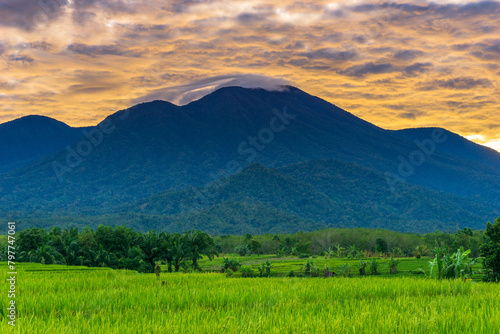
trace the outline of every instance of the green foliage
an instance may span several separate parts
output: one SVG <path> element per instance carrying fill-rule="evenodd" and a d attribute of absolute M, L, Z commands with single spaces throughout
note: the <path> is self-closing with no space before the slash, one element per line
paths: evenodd
<path fill-rule="evenodd" d="M 468 257 L 470 250 L 464 251 L 463 247 L 457 250 L 458 251 L 450 255 L 448 247 L 444 250 L 437 246 L 433 251 L 435 255 L 435 258 L 429 262 L 430 270 L 430 277 L 438 279 L 450 279 L 454 278 L 456 279 L 461 278 L 465 279 L 471 277 L 473 273 L 473 267 L 476 263 L 477 259 L 472 259 Z"/>
<path fill-rule="evenodd" d="M 347 253 L 347 257 L 350 258 L 356 258 L 358 255 L 358 250 L 356 246 L 354 245 L 352 245 L 348 248 Z"/>
<path fill-rule="evenodd" d="M 396 274 L 398 272 L 398 268 L 399 260 L 398 260 L 393 257 L 390 258 L 389 267 L 389 272 L 392 274 Z"/>
<path fill-rule="evenodd" d="M 338 274 L 341 276 L 345 277 L 349 277 L 351 273 L 351 268 L 350 264 L 346 263 L 338 267 Z"/>
<path fill-rule="evenodd" d="M 315 265 L 313 260 L 311 259 L 309 259 L 303 264 L 305 268 L 304 269 L 304 274 L 307 276 L 311 276 L 311 272 L 315 269 Z"/>
<path fill-rule="evenodd" d="M 426 245 L 420 245 L 414 248 L 413 255 L 418 259 L 422 257 L 427 255 L 429 251 Z"/>
<path fill-rule="evenodd" d="M 241 268 L 241 262 L 235 259 L 223 258 L 223 264 L 222 268 L 227 271 L 229 269 L 231 269 L 233 271 L 237 271 L 240 266 Z"/>
<path fill-rule="evenodd" d="M 235 252 L 241 256 L 249 255 L 251 251 L 248 245 L 246 244 L 244 245 L 240 245 L 235 248 Z"/>
<path fill-rule="evenodd" d="M 255 239 L 251 239 L 248 243 L 248 248 L 249 248 L 251 253 L 256 254 L 262 246 L 262 243 L 259 241 Z"/>
<path fill-rule="evenodd" d="M 481 254 L 483 258 L 483 268 L 486 273 L 484 277 L 484 281 L 495 282 L 500 282 L 500 217 L 495 220 L 494 225 L 488 222 L 484 233 L 484 237 L 485 241 L 480 250 Z"/>
<path fill-rule="evenodd" d="M 384 239 L 380 238 L 379 237 L 376 241 L 376 252 L 381 253 L 387 253 L 388 249 L 387 243 Z"/>
<path fill-rule="evenodd" d="M 268 260 L 264 261 L 259 268 L 259 276 L 262 277 L 271 277 L 271 269 L 273 268 L 272 263 Z"/>
<path fill-rule="evenodd" d="M 198 260 L 204 256 L 211 260 L 217 253 L 215 249 L 213 238 L 203 231 L 190 230 L 182 234 L 177 233 L 157 232 L 151 229 L 146 233 L 136 232 L 132 229 L 124 226 L 111 227 L 100 225 L 95 231 L 87 227 L 79 234 L 77 228 L 62 229 L 57 227 L 51 228 L 50 232 L 37 228 L 27 229 L 20 231 L 16 241 L 19 253 L 18 261 L 35 262 L 50 264 L 83 265 L 97 267 L 108 267 L 116 269 L 127 269 L 152 273 L 158 261 L 167 261 L 168 272 L 178 271 L 190 261 L 192 269 L 199 270 Z"/>
<path fill-rule="evenodd" d="M 254 273 L 252 267 L 248 266 L 243 266 L 240 268 L 241 276 L 244 277 L 254 277 Z"/>
<path fill-rule="evenodd" d="M 378 259 L 374 258 L 372 258 L 370 262 L 370 274 L 373 275 L 378 275 L 379 273 L 378 268 L 379 270 L 379 264 Z"/>
<path fill-rule="evenodd" d="M 366 268 L 368 264 L 368 262 L 366 261 L 360 260 L 360 263 L 358 267 L 359 267 L 359 274 L 362 276 L 366 275 Z"/>

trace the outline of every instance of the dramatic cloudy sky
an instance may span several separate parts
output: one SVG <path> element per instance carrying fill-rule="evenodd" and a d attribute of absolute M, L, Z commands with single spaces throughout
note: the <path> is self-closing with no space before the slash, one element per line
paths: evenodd
<path fill-rule="evenodd" d="M 76 126 L 95 124 L 114 111 L 148 99 L 160 98 L 184 104 L 224 85 L 262 86 L 268 88 L 285 83 L 290 83 L 310 93 L 321 97 L 379 126 L 392 129 L 422 126 L 440 126 L 500 150 L 499 84 L 500 72 L 500 3 L 492 1 L 472 2 L 458 0 L 394 2 L 357 1 L 215 0 L 158 1 L 154 0 L 0 0 L 0 123 L 29 114 L 43 114 Z"/>

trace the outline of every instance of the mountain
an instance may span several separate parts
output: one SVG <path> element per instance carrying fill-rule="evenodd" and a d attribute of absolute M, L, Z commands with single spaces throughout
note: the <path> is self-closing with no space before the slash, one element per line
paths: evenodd
<path fill-rule="evenodd" d="M 290 184 L 284 194 L 300 189 L 295 195 L 307 194 L 308 203 L 289 203 L 285 206 L 271 202 L 268 207 L 312 221 L 326 220 L 325 213 L 336 212 L 345 202 L 334 200 L 336 196 L 300 183 L 296 176 L 286 174 L 284 168 L 289 165 L 324 159 L 344 161 L 383 173 L 384 179 L 379 185 L 394 192 L 409 183 L 435 191 L 433 197 L 437 202 L 436 191 L 461 196 L 469 196 L 474 203 L 489 201 L 494 204 L 500 204 L 500 169 L 486 162 L 467 158 L 439 148 L 450 139 L 447 133 L 432 132 L 418 144 L 413 137 L 405 138 L 400 134 L 377 127 L 319 98 L 310 95 L 294 87 L 284 87 L 281 92 L 227 86 L 183 107 L 162 101 L 144 103 L 116 113 L 107 118 L 71 147 L 0 176 L 0 206 L 4 212 L 22 212 L 31 216 L 36 212 L 52 212 L 63 215 L 89 215 L 112 214 L 117 206 L 122 206 L 167 191 L 175 192 L 205 185 L 236 173 L 255 162 L 284 174 L 269 178 L 276 184 Z M 477 207 L 464 217 L 479 219 L 487 211 Z M 242 200 L 235 196 L 217 204 L 229 206 Z M 456 203 L 453 210 L 451 206 L 445 212 L 462 210 Z M 456 200 L 461 197 L 447 197 L 446 202 Z M 390 196 L 385 189 L 379 196 Z M 301 212 L 290 210 L 297 205 Z M 362 217 L 358 215 L 356 224 L 360 224 Z M 432 202 L 419 201 L 432 206 Z M 397 215 L 402 211 L 390 211 Z M 205 206 L 205 210 L 216 210 Z M 271 187 L 267 191 L 277 191 Z M 263 191 L 259 196 L 267 196 Z"/>
<path fill-rule="evenodd" d="M 466 226 L 482 229 L 484 222 L 498 216 L 500 212 L 490 203 L 437 192 L 421 187 L 402 183 L 394 194 L 388 186 L 384 174 L 375 170 L 350 163 L 333 160 L 314 160 L 271 170 L 259 164 L 252 164 L 236 174 L 200 188 L 166 192 L 141 200 L 134 204 L 123 207 L 121 211 L 147 215 L 168 216 L 171 223 L 166 227 L 170 230 L 182 230 L 194 225 L 198 228 L 214 233 L 249 233 L 272 233 L 277 231 L 288 232 L 311 229 L 311 227 L 366 227 L 418 232 L 430 232 L 438 230 L 453 230 Z M 274 217 L 284 217 L 294 224 L 275 224 Z"/>
<path fill-rule="evenodd" d="M 0 174 L 20 167 L 25 166 L 42 157 L 59 151 L 68 145 L 74 144 L 79 139 L 83 136 L 83 131 L 89 128 L 73 128 L 61 122 L 51 118 L 42 116 L 27 116 L 6 123 L 0 124 Z"/>
<path fill-rule="evenodd" d="M 440 131 L 447 137 L 446 141 L 438 145 L 437 150 L 441 152 L 449 155 L 471 160 L 478 163 L 492 166 L 496 168 L 500 168 L 500 155 L 496 150 L 474 143 L 459 135 L 451 132 L 445 129 L 437 128 L 411 128 L 409 129 L 405 129 L 393 131 L 393 133 L 412 142 L 416 141 L 423 141 L 428 138 L 431 138 L 433 131 Z"/>

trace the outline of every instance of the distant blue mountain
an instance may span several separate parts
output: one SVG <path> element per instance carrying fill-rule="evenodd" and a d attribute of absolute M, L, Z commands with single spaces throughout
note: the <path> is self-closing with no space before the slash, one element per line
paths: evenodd
<path fill-rule="evenodd" d="M 35 115 L 20 118 L 6 123 L 0 124 L 0 173 L 6 172 L 13 169 L 25 166 L 42 157 L 59 151 L 68 145 L 74 144 L 77 140 L 83 136 L 82 131 L 87 128 L 73 128 L 57 120 L 48 117 Z"/>

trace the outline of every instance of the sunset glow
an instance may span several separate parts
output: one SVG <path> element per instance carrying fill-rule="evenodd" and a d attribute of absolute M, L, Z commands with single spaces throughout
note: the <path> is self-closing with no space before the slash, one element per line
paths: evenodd
<path fill-rule="evenodd" d="M 404 4 L 372 1 L 271 1 L 239 0 L 160 1 L 130 0 L 78 1 L 56 0 L 46 3 L 33 0 L 0 1 L 0 123 L 31 114 L 47 115 L 74 126 L 93 125 L 112 113 L 141 101 L 162 98 L 180 104 L 185 104 L 223 85 L 249 82 L 256 86 L 276 85 L 288 83 L 330 102 L 368 121 L 387 129 L 432 126 L 444 127 L 469 139 L 500 151 L 499 117 L 500 3 L 492 1 L 475 2 L 457 1 L 412 1 Z"/>

